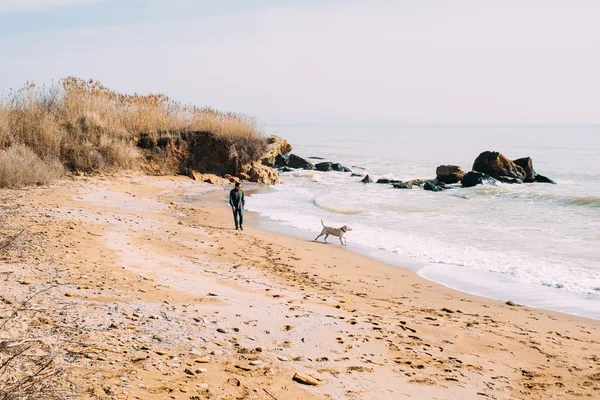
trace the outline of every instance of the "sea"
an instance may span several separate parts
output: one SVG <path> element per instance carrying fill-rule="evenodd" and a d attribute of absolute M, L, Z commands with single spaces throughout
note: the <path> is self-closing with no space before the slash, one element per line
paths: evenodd
<path fill-rule="evenodd" d="M 314 157 L 343 164 L 357 174 L 368 175 L 375 181 L 380 178 L 405 180 L 434 178 L 436 167 L 443 164 L 458 165 L 469 172 L 476 157 L 485 150 L 498 151 L 510 158 L 533 157 L 535 171 L 556 181 L 556 185 L 539 183 L 483 185 L 471 188 L 456 187 L 442 192 L 431 192 L 415 186 L 412 190 L 394 189 L 391 185 L 360 182 L 361 178 L 348 173 L 296 170 L 280 174 L 283 184 L 274 186 L 267 192 L 253 195 L 247 203 L 247 209 L 261 214 L 266 228 L 297 235 L 309 240 L 321 231 L 321 221 L 330 226 L 349 225 L 354 229 L 347 234 L 348 249 L 414 271 L 424 278 L 468 293 L 596 319 L 600 319 L 600 126 L 505 126 L 485 125 L 445 126 L 441 125 L 395 126 L 288 126 L 268 126 L 266 131 L 282 136 L 293 145 L 293 153 L 305 158 Z M 336 238 L 330 238 L 331 246 L 340 246 Z M 323 160 L 311 159 L 314 164 Z"/>

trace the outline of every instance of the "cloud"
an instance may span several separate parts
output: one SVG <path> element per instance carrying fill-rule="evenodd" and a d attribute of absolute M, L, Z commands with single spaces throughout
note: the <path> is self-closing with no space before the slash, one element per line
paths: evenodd
<path fill-rule="evenodd" d="M 100 0 L 0 0 L 0 14 L 23 12 L 39 11 L 39 10 L 65 6 L 87 4 L 96 2 Z"/>
<path fill-rule="evenodd" d="M 398 0 L 264 8 L 257 11 L 143 25 L 86 29 L 0 40 L 0 52 L 8 62 L 0 63 L 0 87 L 14 86 L 29 80 L 42 82 L 70 75 L 100 79 L 106 85 L 122 91 L 165 92 L 177 99 L 255 115 L 269 123 L 307 122 L 344 123 L 600 123 L 596 105 L 600 86 L 600 53 L 596 52 L 600 28 L 595 19 L 600 9 L 598 3 L 581 1 L 575 6 L 566 1 L 495 2 L 458 0 L 451 3 L 429 0 L 418 2 Z"/>

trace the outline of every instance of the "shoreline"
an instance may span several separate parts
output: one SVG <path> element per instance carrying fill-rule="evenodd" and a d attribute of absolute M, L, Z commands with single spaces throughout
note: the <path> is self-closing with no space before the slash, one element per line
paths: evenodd
<path fill-rule="evenodd" d="M 347 250 L 370 259 L 415 273 L 422 278 L 428 281 L 462 293 L 503 302 L 510 301 L 533 308 L 596 320 L 600 320 L 600 306 L 598 306 L 598 299 L 589 295 L 567 292 L 551 287 L 516 281 L 500 273 L 489 271 L 476 270 L 456 265 L 441 264 L 404 258 L 388 251 L 355 244 L 350 240 Z M 309 239 L 315 232 L 286 225 L 281 221 L 272 219 L 262 214 L 258 211 L 251 211 L 257 219 L 256 227 L 276 233 L 305 239 Z M 263 190 L 252 190 L 251 196 L 255 193 L 261 193 Z"/>
<path fill-rule="evenodd" d="M 465 398 L 573 398 L 600 394 L 600 323 L 594 320 L 500 302 L 459 292 L 429 281 L 411 272 L 358 255 L 339 246 L 327 245 L 266 231 L 253 225 L 259 218 L 250 214 L 246 231 L 234 231 L 229 207 L 221 201 L 229 188 L 198 183 L 179 177 L 120 176 L 103 178 L 78 178 L 54 186 L 17 192 L 0 192 L 13 230 L 24 228 L 23 244 L 0 261 L 0 273 L 12 271 L 4 298 L 13 302 L 53 281 L 50 291 L 39 299 L 39 308 L 58 311 L 69 306 L 67 318 L 50 311 L 45 323 L 30 325 L 30 335 L 52 332 L 72 344 L 57 348 L 71 374 L 68 380 L 83 398 L 223 398 L 333 399 Z M 303 386 L 291 380 L 295 372 L 321 379 L 318 386 Z M 36 233 L 45 235 L 41 250 L 34 251 Z M 11 309 L 0 303 L 2 314 Z"/>
<path fill-rule="evenodd" d="M 479 293 L 458 287 L 428 278 L 421 273 L 435 264 L 405 259 L 396 260 L 393 253 L 350 243 L 340 249 L 355 255 L 392 268 L 397 268 L 407 273 L 413 274 L 425 282 L 440 286 L 446 289 L 460 294 L 493 301 L 501 304 L 509 301 L 518 305 L 550 313 L 600 322 L 600 313 L 595 317 L 579 314 L 575 312 L 568 312 L 561 309 L 548 308 L 539 304 L 531 305 L 520 302 L 521 296 L 508 296 L 499 291 L 496 292 L 498 297 L 487 295 L 484 291 Z M 282 235 L 292 238 L 312 242 L 313 232 L 285 225 L 281 222 L 265 216 L 256 211 L 248 211 L 243 215 L 250 215 L 249 221 L 254 228 L 272 233 L 276 235 Z M 257 186 L 245 191 L 249 197 L 256 193 L 268 192 L 269 188 Z M 493 273 L 474 270 L 468 271 L 475 275 L 479 274 L 483 277 Z M 563 294 L 581 301 L 587 300 L 576 294 L 567 293 Z M 511 281 L 505 284 L 520 285 L 525 293 L 525 286 L 535 286 Z M 336 238 L 328 244 L 337 247 Z M 577 304 L 568 308 L 577 311 Z M 533 299 L 534 302 L 542 303 L 541 299 Z M 535 288 L 541 291 L 551 288 Z"/>

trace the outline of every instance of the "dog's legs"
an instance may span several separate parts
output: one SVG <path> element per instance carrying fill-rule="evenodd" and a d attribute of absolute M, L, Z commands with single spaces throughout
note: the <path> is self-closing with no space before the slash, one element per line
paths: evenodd
<path fill-rule="evenodd" d="M 345 244 L 343 240 L 343 236 L 340 236 L 339 238 L 342 245 L 346 245 Z"/>
<path fill-rule="evenodd" d="M 319 235 L 313 240 L 316 241 L 322 236 L 326 233 L 325 230 L 324 228 Z"/>
<path fill-rule="evenodd" d="M 329 235 L 327 232 L 325 235 L 324 241 L 326 244 L 327 242 L 328 244 L 327 239 Z"/>

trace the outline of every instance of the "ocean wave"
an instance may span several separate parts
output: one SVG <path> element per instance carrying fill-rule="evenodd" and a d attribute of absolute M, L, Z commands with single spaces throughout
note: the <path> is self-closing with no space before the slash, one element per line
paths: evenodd
<path fill-rule="evenodd" d="M 570 203 L 574 205 L 588 206 L 595 207 L 600 207 L 600 197 L 592 196 L 588 196 L 586 197 L 578 197 L 572 198 L 570 199 Z"/>
<path fill-rule="evenodd" d="M 600 197 L 591 195 L 592 196 L 577 196 L 566 194 L 534 192 L 515 192 L 508 190 L 501 193 L 496 193 L 495 196 L 514 198 L 512 199 L 531 201 L 545 201 L 554 203 L 558 205 L 569 206 L 579 206 L 600 208 Z M 509 189 L 513 188 L 507 185 Z"/>

